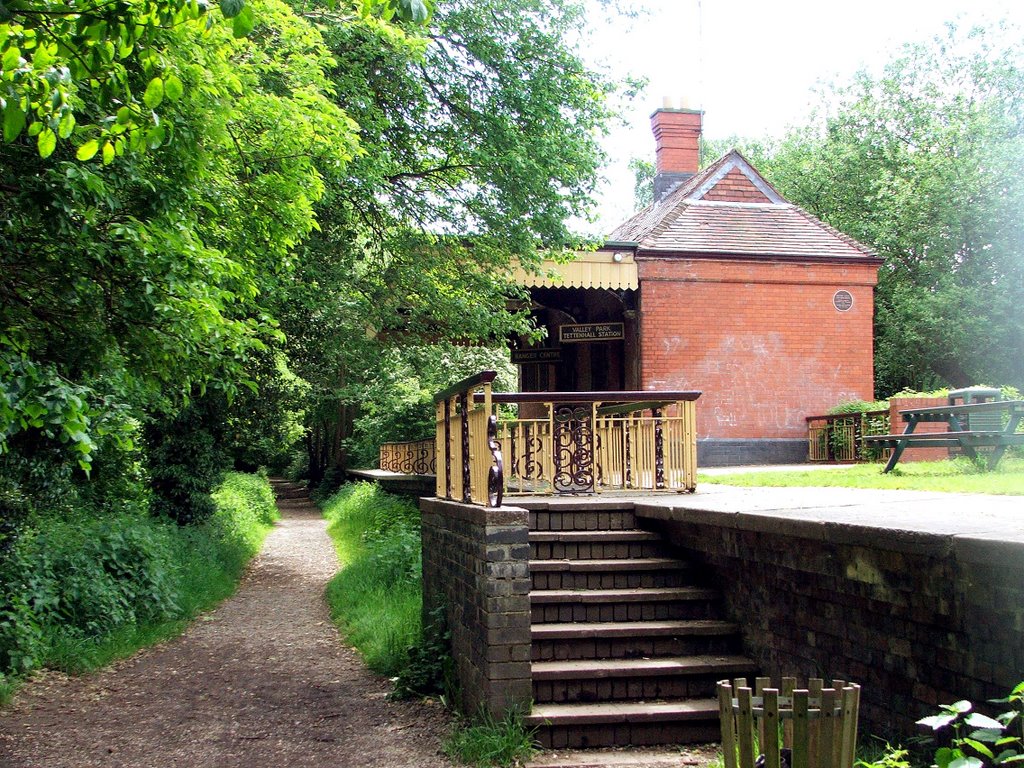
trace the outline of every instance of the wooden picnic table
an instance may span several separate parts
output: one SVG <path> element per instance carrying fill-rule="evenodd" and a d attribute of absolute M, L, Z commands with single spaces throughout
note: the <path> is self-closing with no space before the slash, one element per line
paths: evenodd
<path fill-rule="evenodd" d="M 897 463 L 907 447 L 958 447 L 971 459 L 977 459 L 977 448 L 990 447 L 994 449 L 988 458 L 988 468 L 993 470 L 1010 445 L 1024 445 L 1024 433 L 1017 433 L 1017 428 L 1024 416 L 1024 400 L 985 402 L 961 405 L 936 406 L 898 411 L 906 425 L 903 434 L 877 435 L 862 438 L 865 442 L 891 448 L 892 453 L 883 472 L 889 472 Z M 1009 414 L 1005 425 L 997 429 L 972 429 L 971 418 L 978 415 L 997 416 L 1001 422 L 1003 414 Z M 916 425 L 928 422 L 946 422 L 949 427 L 949 432 L 915 433 Z"/>

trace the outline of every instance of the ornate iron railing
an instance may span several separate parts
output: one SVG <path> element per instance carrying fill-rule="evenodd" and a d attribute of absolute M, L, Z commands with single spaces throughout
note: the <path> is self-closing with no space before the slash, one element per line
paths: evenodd
<path fill-rule="evenodd" d="M 811 462 L 851 462 L 880 460 L 887 451 L 865 445 L 860 438 L 871 435 L 884 435 L 890 432 L 890 419 L 888 409 L 855 413 L 806 417 L 808 432 L 808 457 Z"/>
<path fill-rule="evenodd" d="M 391 443 L 385 443 L 380 446 L 379 463 L 381 470 L 405 474 L 425 475 L 436 474 L 436 448 L 434 439 Z"/>
<path fill-rule="evenodd" d="M 499 505 L 504 494 L 587 494 L 608 491 L 694 491 L 696 483 L 696 423 L 695 402 L 701 392 L 586 392 L 492 393 L 493 372 L 484 372 L 437 394 L 437 495 L 441 497 L 482 504 Z M 497 410 L 518 411 L 515 416 L 498 418 Z"/>

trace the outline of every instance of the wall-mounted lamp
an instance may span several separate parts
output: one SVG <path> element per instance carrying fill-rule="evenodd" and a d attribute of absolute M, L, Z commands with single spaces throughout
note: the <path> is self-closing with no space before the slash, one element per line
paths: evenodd
<path fill-rule="evenodd" d="M 620 253 L 614 253 L 612 258 L 615 263 L 621 263 L 623 259 L 623 255 Z"/>

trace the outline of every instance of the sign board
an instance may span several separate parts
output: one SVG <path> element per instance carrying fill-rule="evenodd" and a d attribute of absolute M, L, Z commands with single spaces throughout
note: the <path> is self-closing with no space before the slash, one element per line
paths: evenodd
<path fill-rule="evenodd" d="M 561 343 L 576 343 L 615 340 L 624 339 L 624 323 L 593 323 L 591 324 L 567 324 L 559 327 L 559 339 Z"/>
<path fill-rule="evenodd" d="M 557 348 L 534 348 L 530 349 L 516 349 L 511 351 L 511 362 L 514 364 L 521 364 L 556 363 L 561 361 L 561 350 Z"/>

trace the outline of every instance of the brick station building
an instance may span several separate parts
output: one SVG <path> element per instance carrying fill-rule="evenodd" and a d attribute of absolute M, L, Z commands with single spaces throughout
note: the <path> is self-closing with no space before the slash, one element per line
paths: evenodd
<path fill-rule="evenodd" d="M 520 273 L 519 279 L 529 286 L 536 320 L 549 331 L 541 349 L 514 349 L 513 362 L 519 362 L 522 391 L 649 390 L 703 390 L 698 406 L 698 456 L 701 465 L 803 461 L 807 457 L 806 416 L 822 414 L 840 401 L 873 398 L 873 292 L 880 262 L 869 249 L 784 199 L 738 151 L 732 151 L 698 173 L 701 112 L 666 108 L 651 115 L 657 155 L 654 203 L 618 227 L 600 250 L 563 265 L 549 264 L 543 275 Z"/>

